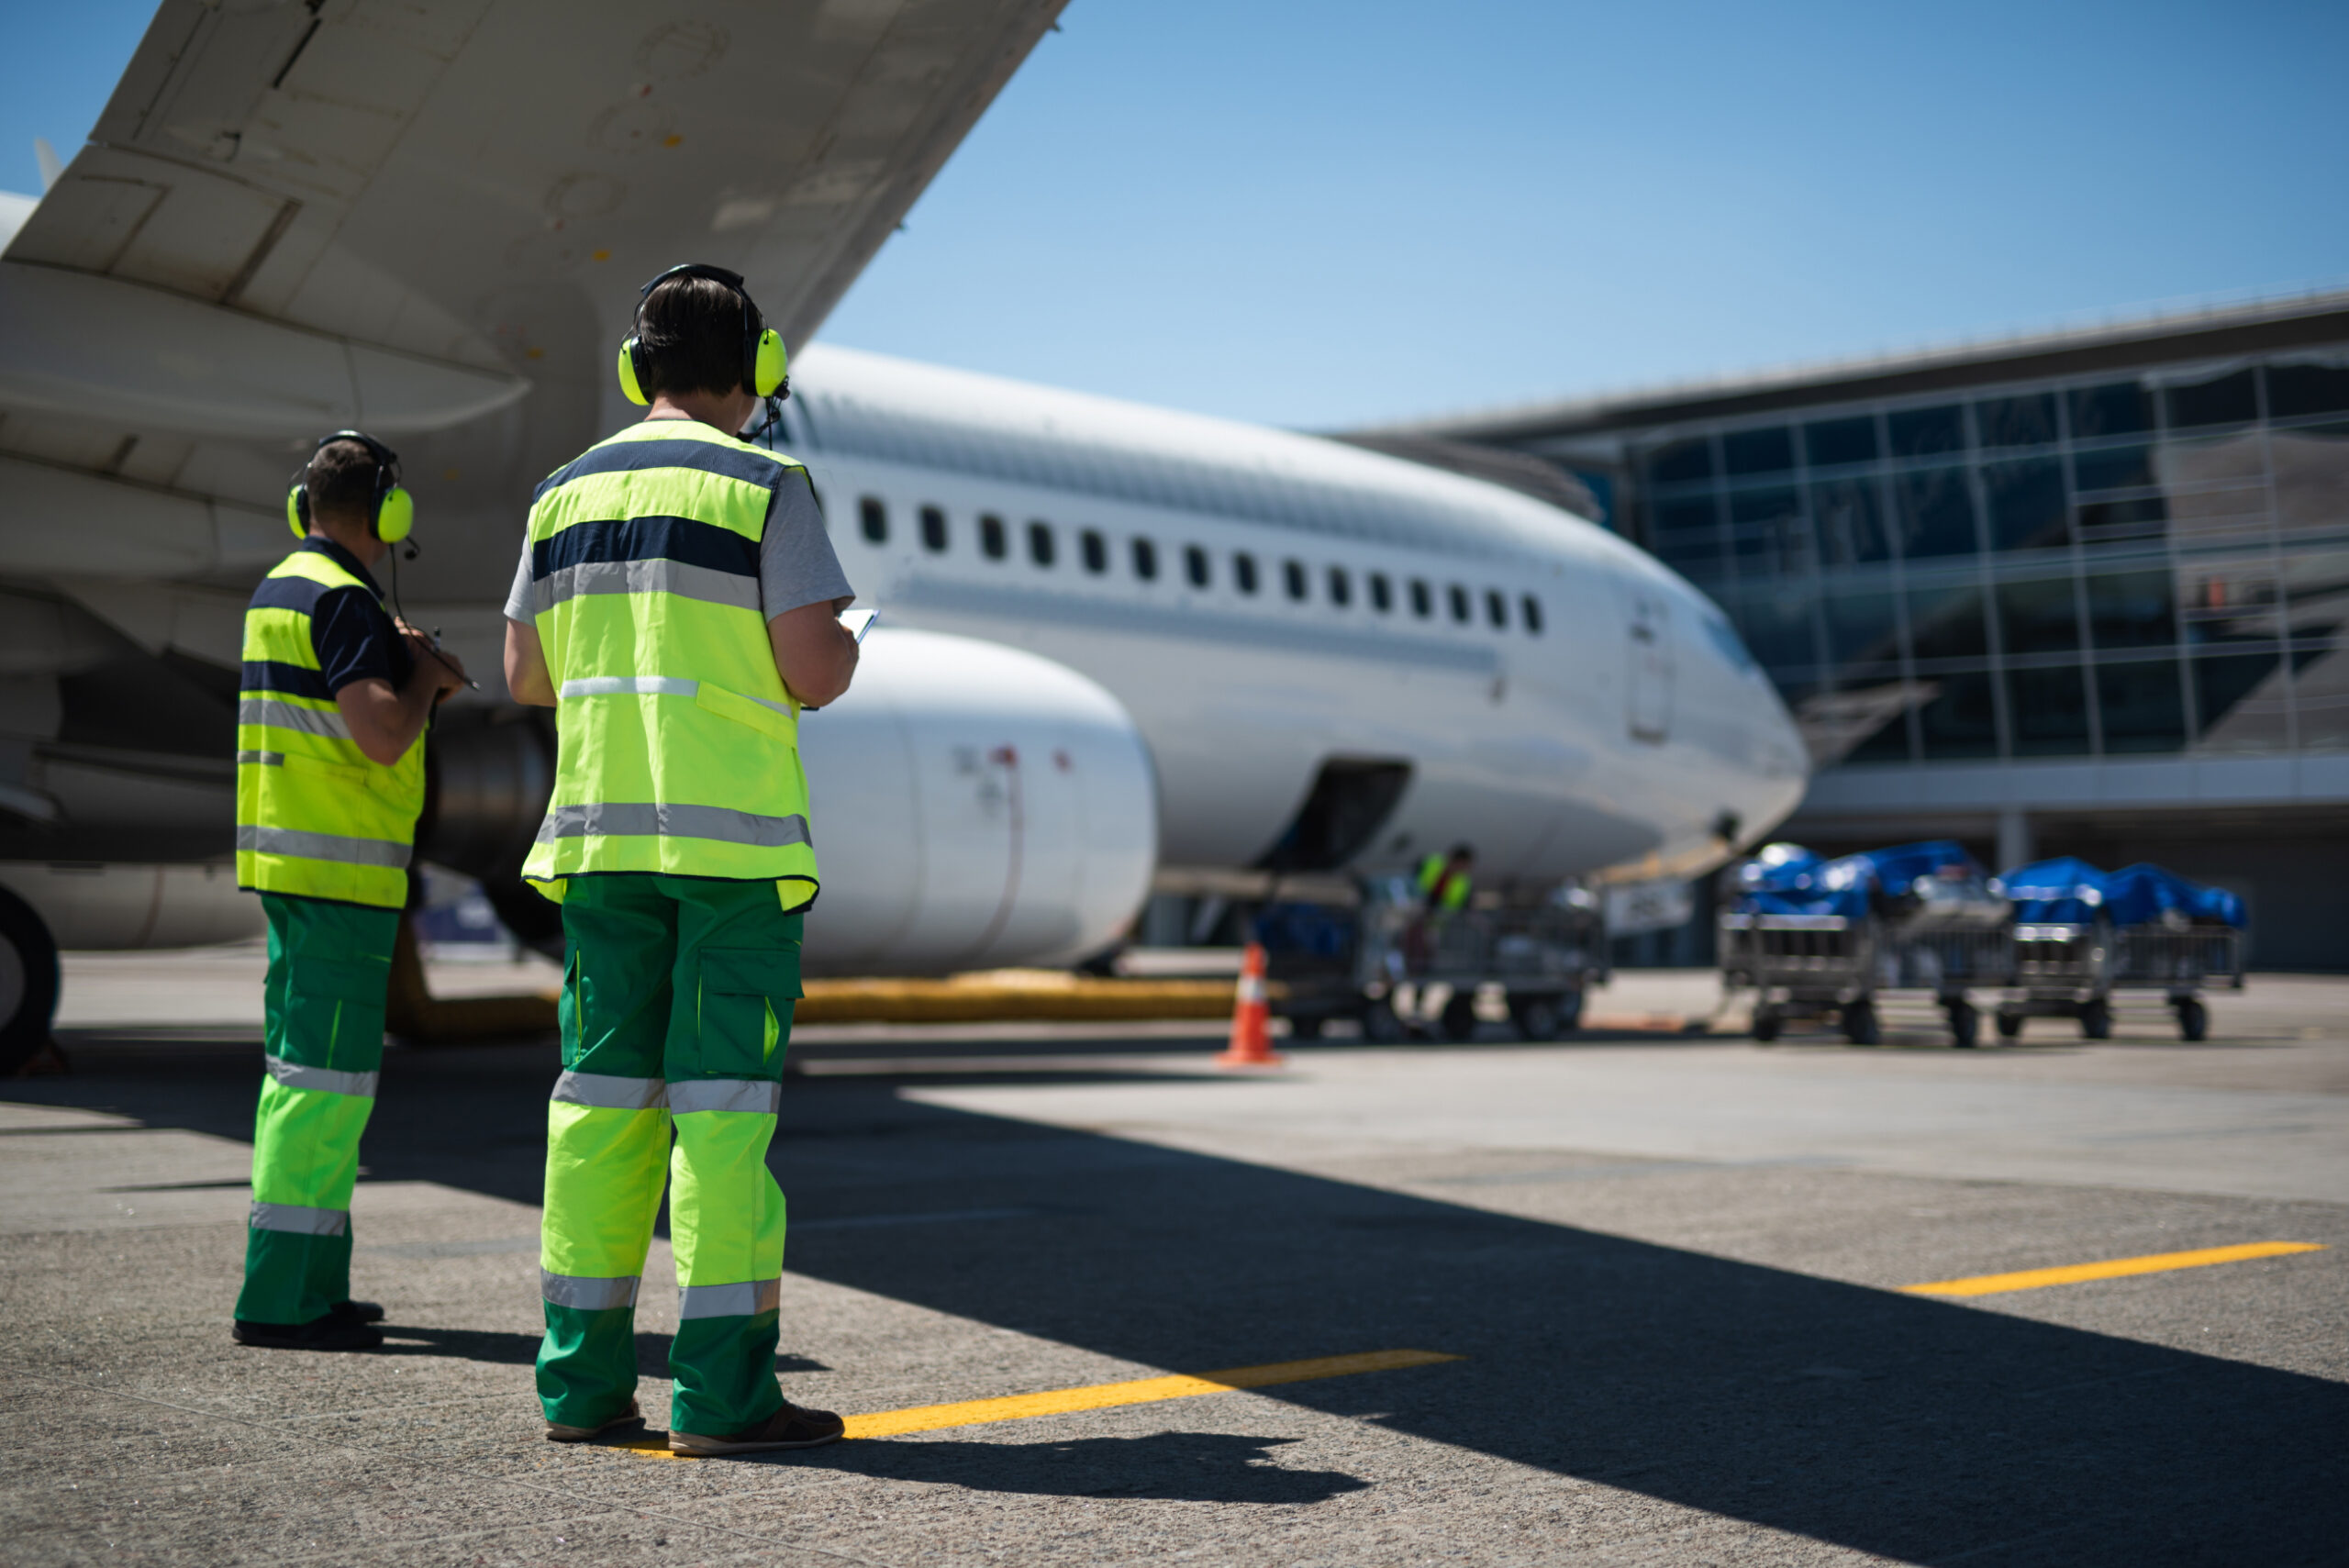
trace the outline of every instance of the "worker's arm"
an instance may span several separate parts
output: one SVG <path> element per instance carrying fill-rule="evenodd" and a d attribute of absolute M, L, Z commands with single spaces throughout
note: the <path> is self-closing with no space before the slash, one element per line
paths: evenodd
<path fill-rule="evenodd" d="M 786 688 L 803 706 L 819 707 L 829 705 L 848 691 L 859 662 L 860 650 L 854 636 L 839 622 L 838 616 L 854 601 L 845 597 L 808 604 L 773 617 L 767 624 L 775 666 Z"/>
<path fill-rule="evenodd" d="M 529 706 L 554 706 L 558 699 L 536 628 L 508 619 L 506 625 L 504 671 L 509 693 L 515 702 Z"/>
<path fill-rule="evenodd" d="M 407 681 L 396 689 L 382 676 L 370 676 L 349 682 L 336 691 L 333 697 L 356 745 L 372 761 L 384 766 L 394 766 L 405 756 L 429 721 L 434 704 L 442 694 L 462 688 L 466 680 L 453 655 L 430 653 L 429 640 L 408 629 L 414 661 Z"/>

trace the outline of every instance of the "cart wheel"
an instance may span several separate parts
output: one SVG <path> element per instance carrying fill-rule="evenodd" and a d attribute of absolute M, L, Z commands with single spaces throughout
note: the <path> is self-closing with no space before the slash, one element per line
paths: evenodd
<path fill-rule="evenodd" d="M 1519 999 L 1512 998 L 1510 1008 L 1512 1021 L 1523 1039 L 1529 1041 L 1547 1041 L 1556 1040 L 1564 1030 L 1564 1010 L 1559 998 L 1545 995 L 1535 995 Z"/>
<path fill-rule="evenodd" d="M 2113 1019 L 2110 1004 L 2102 999 L 2097 999 L 2081 1005 L 2078 1011 L 2078 1022 L 2083 1038 L 2097 1040 L 2110 1039 Z"/>
<path fill-rule="evenodd" d="M 1390 1002 L 1382 998 L 1370 1003 L 1362 1015 L 1360 1027 L 1364 1040 L 1379 1044 L 1396 1044 L 1404 1040 L 1408 1031 Z"/>
<path fill-rule="evenodd" d="M 1291 1038 L 1298 1040 L 1310 1040 L 1321 1038 L 1327 1018 L 1319 1015 L 1296 1015 L 1289 1018 Z"/>
<path fill-rule="evenodd" d="M 1560 1018 L 1558 1032 L 1562 1035 L 1572 1033 L 1580 1028 L 1585 995 L 1579 989 L 1563 994 L 1557 998 Z"/>
<path fill-rule="evenodd" d="M 2000 1009 L 1995 1016 L 1996 1029 L 2001 1039 L 2010 1040 L 2018 1039 L 2022 1029 L 2024 1019 L 2021 1014 Z"/>
<path fill-rule="evenodd" d="M 1475 1017 L 1473 994 L 1455 992 L 1447 1001 L 1441 1016 L 1440 1027 L 1444 1039 L 1454 1043 L 1467 1042 L 1475 1035 L 1479 1020 Z"/>
<path fill-rule="evenodd" d="M 1845 1005 L 1841 1011 L 1843 1029 L 1849 1041 L 1857 1045 L 1876 1045 L 1881 1043 L 1882 1032 L 1876 1010 L 1871 1002 L 1862 1001 Z"/>
<path fill-rule="evenodd" d="M 2180 1035 L 2183 1040 L 2190 1042 L 2200 1041 L 2206 1039 L 2208 1029 L 2208 1014 L 2206 1005 L 2198 998 L 2187 997 L 2178 1000 L 2176 1006 Z"/>
<path fill-rule="evenodd" d="M 1961 998 L 1946 1004 L 1946 1017 L 1954 1045 L 1960 1049 L 1976 1047 L 1978 1039 L 1979 1011 L 1969 1002 Z"/>
<path fill-rule="evenodd" d="M 1779 1038 L 1784 1022 L 1783 1016 L 1774 1007 L 1757 1007 L 1753 1014 L 1750 1029 L 1751 1038 L 1760 1043 L 1769 1043 Z"/>

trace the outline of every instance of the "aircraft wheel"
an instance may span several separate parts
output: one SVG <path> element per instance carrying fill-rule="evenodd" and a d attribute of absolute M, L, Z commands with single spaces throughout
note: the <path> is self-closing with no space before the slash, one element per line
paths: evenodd
<path fill-rule="evenodd" d="M 1979 1025 L 1979 1011 L 1969 1002 L 1960 999 L 1947 1005 L 1946 1015 L 1954 1045 L 1959 1048 L 1972 1048 L 1977 1044 Z"/>
<path fill-rule="evenodd" d="M 2209 1021 L 2206 1005 L 2198 998 L 2188 997 L 2179 999 L 2176 1006 L 2179 1032 L 2183 1040 L 2191 1042 L 2206 1040 Z"/>
<path fill-rule="evenodd" d="M 1473 994 L 1455 993 L 1447 1002 L 1441 1016 L 1440 1028 L 1444 1039 L 1454 1043 L 1464 1043 L 1474 1037 L 1479 1021 L 1475 1013 Z"/>
<path fill-rule="evenodd" d="M 2094 1040 L 2109 1040 L 2111 1035 L 2113 1020 L 2110 1004 L 2101 998 L 2082 1005 L 2078 1013 L 2079 1026 L 2083 1038 Z"/>
<path fill-rule="evenodd" d="M 1882 1041 L 1881 1026 L 1872 1003 L 1863 1001 L 1845 1005 L 1842 1009 L 1842 1026 L 1848 1040 L 1855 1045 L 1877 1045 Z"/>
<path fill-rule="evenodd" d="M 2020 1038 L 2024 1020 L 2022 1015 L 2001 1009 L 1996 1016 L 1995 1021 L 1998 1033 L 2001 1039 L 2010 1040 Z"/>
<path fill-rule="evenodd" d="M 1364 1040 L 1379 1044 L 1396 1044 L 1405 1040 L 1408 1031 L 1390 1002 L 1383 998 L 1370 1003 L 1361 1017 L 1361 1029 Z"/>
<path fill-rule="evenodd" d="M 1565 1029 L 1565 1013 L 1560 998 L 1545 995 L 1535 995 L 1519 999 L 1512 999 L 1510 1006 L 1512 1020 L 1523 1039 L 1529 1041 L 1547 1041 L 1556 1040 Z"/>
<path fill-rule="evenodd" d="M 1770 1043 L 1781 1036 L 1784 1020 L 1783 1016 L 1775 1007 L 1756 1007 L 1753 1015 L 1750 1029 L 1751 1038 L 1759 1043 Z"/>
<path fill-rule="evenodd" d="M 12 1073 L 26 1064 L 48 1042 L 60 989 L 57 946 L 37 912 L 6 889 L 0 889 L 0 1074 Z"/>

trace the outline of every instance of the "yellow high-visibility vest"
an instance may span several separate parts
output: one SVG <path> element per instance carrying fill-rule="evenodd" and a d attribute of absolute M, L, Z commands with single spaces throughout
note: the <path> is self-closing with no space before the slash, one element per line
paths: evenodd
<path fill-rule="evenodd" d="M 593 448 L 540 485 L 529 518 L 536 625 L 557 695 L 558 764 L 551 805 L 522 873 L 557 900 L 564 876 L 627 871 L 780 883 L 786 912 L 812 902 L 818 886 L 805 777 L 796 744 L 799 704 L 785 689 L 775 667 L 760 597 L 758 550 L 776 485 L 806 482 L 799 464 L 689 420 L 640 422 Z"/>
<path fill-rule="evenodd" d="M 390 908 L 403 907 L 416 823 L 425 797 L 425 742 L 422 734 L 392 767 L 373 762 L 359 749 L 327 686 L 312 640 L 312 613 L 322 595 L 340 588 L 373 588 L 320 550 L 302 547 L 272 570 L 258 589 L 245 616 L 239 706 L 236 866 L 240 888 Z"/>

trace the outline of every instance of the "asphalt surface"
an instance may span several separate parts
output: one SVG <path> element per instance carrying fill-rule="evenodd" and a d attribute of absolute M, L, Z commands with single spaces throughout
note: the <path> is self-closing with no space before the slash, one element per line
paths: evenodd
<path fill-rule="evenodd" d="M 259 1037 L 224 1002 L 238 986 L 179 959 L 75 965 L 68 990 L 70 1074 L 0 1084 L 0 1363 L 18 1439 L 0 1458 L 0 1562 L 30 1563 L 307 1562 L 397 1564 L 862 1562 L 2338 1564 L 2349 1546 L 2349 981 L 2275 978 L 2215 1002 L 2212 1040 L 2186 1046 L 2150 1021 L 2093 1047 L 2036 1025 L 2021 1046 L 1957 1053 L 1922 1027 L 1866 1051 L 1812 1035 L 1766 1048 L 1669 1025 L 1708 1010 L 1700 978 L 1642 977 L 1597 1015 L 1657 1019 L 1561 1044 L 1298 1048 L 1284 1073 L 1230 1078 L 1206 1064 L 1218 1042 L 1186 1028 L 807 1031 L 775 1147 L 792 1212 L 779 1375 L 796 1401 L 860 1414 L 1326 1356 L 1411 1348 L 1463 1360 L 1275 1386 L 937 1429 L 753 1461 L 676 1462 L 628 1448 L 548 1445 L 529 1387 L 538 1328 L 535 1240 L 550 1043 L 388 1053 L 355 1207 L 355 1287 L 392 1308 L 385 1350 L 342 1357 L 243 1350 L 226 1332 L 239 1268 Z M 1953 1300 L 1901 1293 L 1916 1283 L 2265 1241 L 2321 1243 L 2330 1250 Z M 639 1351 L 657 1436 L 674 1304 L 665 1241 L 649 1266 Z"/>

